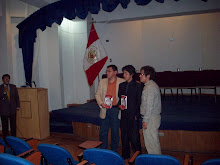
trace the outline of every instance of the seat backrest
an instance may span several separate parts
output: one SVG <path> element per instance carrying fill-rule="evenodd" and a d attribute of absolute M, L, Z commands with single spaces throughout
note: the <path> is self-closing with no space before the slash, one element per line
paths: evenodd
<path fill-rule="evenodd" d="M 146 154 L 142 154 L 144 155 L 139 155 L 136 159 L 135 161 L 135 165 L 146 165 L 150 164 L 157 165 L 181 165 L 181 163 L 175 158 L 171 156 L 165 155 L 160 155 Z"/>
<path fill-rule="evenodd" d="M 59 165 L 69 165 L 68 161 L 69 159 L 72 163 L 74 165 L 80 162 L 74 161 L 74 160 L 69 152 L 65 149 L 59 146 L 50 144 L 39 144 L 37 147 L 39 151 L 40 151 L 42 155 L 46 160 L 48 164 Z"/>
<path fill-rule="evenodd" d="M 14 154 L 12 150 L 9 148 L 7 148 L 6 144 L 3 139 L 0 138 L 0 143 L 4 148 L 4 153 L 12 154 L 13 155 Z"/>
<path fill-rule="evenodd" d="M 220 159 L 219 158 L 217 159 L 211 159 L 206 161 L 201 164 L 203 165 L 220 165 Z"/>
<path fill-rule="evenodd" d="M 14 164 L 19 165 L 33 165 L 32 163 L 25 159 L 12 155 L 4 153 L 1 153 L 0 156 L 0 165 L 7 165 L 5 164 L 10 165 L 16 165 Z"/>
<path fill-rule="evenodd" d="M 113 151 L 105 149 L 91 148 L 90 149 L 86 149 L 83 153 L 83 156 L 85 160 L 86 160 L 90 163 L 95 163 L 95 165 L 125 165 L 123 158 L 117 153 Z"/>
<path fill-rule="evenodd" d="M 31 149 L 32 149 L 28 143 L 21 139 L 13 136 L 7 136 L 6 139 L 6 141 L 10 147 L 11 147 L 15 154 L 16 155 L 18 155 Z"/>
<path fill-rule="evenodd" d="M 0 144 L 4 146 L 4 148 L 5 150 L 7 146 L 6 145 L 6 144 L 3 139 L 0 138 Z"/>

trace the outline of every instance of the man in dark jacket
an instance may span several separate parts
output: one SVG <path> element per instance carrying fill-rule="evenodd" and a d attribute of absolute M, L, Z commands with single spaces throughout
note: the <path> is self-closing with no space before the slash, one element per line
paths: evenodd
<path fill-rule="evenodd" d="M 17 89 L 15 85 L 11 84 L 9 84 L 10 80 L 10 75 L 6 74 L 2 76 L 3 85 L 0 85 L 0 113 L 2 125 L 2 130 L 3 138 L 5 141 L 5 137 L 8 136 L 8 118 L 10 121 L 11 136 L 16 136 L 16 111 L 19 110 L 20 106 L 19 98 Z"/>
<path fill-rule="evenodd" d="M 120 100 L 118 103 L 118 106 L 121 111 L 121 120 L 120 125 L 121 131 L 122 151 L 122 156 L 125 160 L 126 159 L 130 158 L 130 144 L 129 144 L 131 141 L 131 145 L 134 152 L 139 151 L 141 151 L 140 137 L 139 130 L 139 125 L 140 109 L 141 99 L 142 89 L 141 84 L 135 81 L 133 77 L 134 77 L 135 73 L 135 68 L 131 65 L 127 65 L 122 68 L 123 73 L 123 77 L 127 81 L 120 84 L 119 87 L 118 98 L 119 96 Z M 125 104 L 125 106 L 122 105 Z M 127 99 L 127 103 L 126 102 Z"/>

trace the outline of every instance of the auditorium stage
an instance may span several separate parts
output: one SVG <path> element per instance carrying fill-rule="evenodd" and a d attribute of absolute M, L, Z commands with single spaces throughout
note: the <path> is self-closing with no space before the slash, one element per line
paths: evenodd
<path fill-rule="evenodd" d="M 220 152 L 220 126 L 220 101 L 218 97 L 216 104 L 212 96 L 202 96 L 200 101 L 196 96 L 190 97 L 191 96 L 177 97 L 167 96 L 162 99 L 162 115 L 160 130 L 160 140 L 161 146 L 163 150 L 177 151 L 190 152 L 194 152 L 211 153 Z M 91 139 L 98 140 L 99 126 L 100 120 L 98 116 L 99 114 L 99 108 L 96 102 L 90 102 L 77 106 L 77 105 L 62 109 L 51 111 L 50 124 L 51 132 L 56 132 L 73 133 L 86 139 Z M 142 132 L 140 129 L 141 137 L 142 147 L 144 147 Z"/>

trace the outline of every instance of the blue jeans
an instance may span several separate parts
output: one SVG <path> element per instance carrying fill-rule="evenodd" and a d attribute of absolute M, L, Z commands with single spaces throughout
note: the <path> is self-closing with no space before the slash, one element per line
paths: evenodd
<path fill-rule="evenodd" d="M 105 119 L 101 119 L 100 132 L 100 140 L 104 143 L 101 146 L 101 148 L 106 149 L 108 148 L 108 136 L 109 128 L 111 128 L 111 150 L 117 152 L 119 141 L 119 132 L 120 120 L 118 119 L 119 109 L 116 107 L 112 107 L 111 109 L 107 109 L 106 111 L 106 115 Z"/>

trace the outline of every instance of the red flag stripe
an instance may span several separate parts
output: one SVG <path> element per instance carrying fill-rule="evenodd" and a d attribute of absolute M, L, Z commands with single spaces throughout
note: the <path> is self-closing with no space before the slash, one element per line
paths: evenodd
<path fill-rule="evenodd" d="M 92 24 L 90 32 L 88 41 L 87 46 L 87 48 L 94 42 L 99 39 L 99 38 L 96 31 L 94 26 L 92 22 Z"/>
<path fill-rule="evenodd" d="M 92 85 L 95 79 L 105 64 L 108 58 L 108 56 L 106 56 L 106 57 L 99 61 L 94 64 L 85 71 L 87 76 L 88 82 L 90 86 Z"/>

